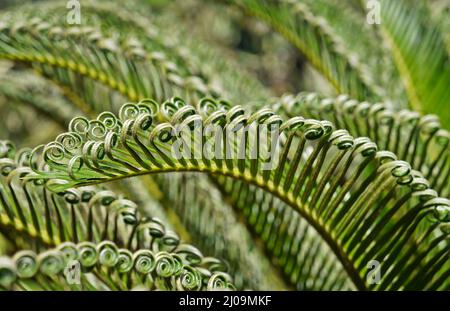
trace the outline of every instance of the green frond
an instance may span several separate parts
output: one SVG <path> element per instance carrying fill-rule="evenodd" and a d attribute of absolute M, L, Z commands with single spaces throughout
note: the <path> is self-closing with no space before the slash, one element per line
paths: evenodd
<path fill-rule="evenodd" d="M 6 141 L 2 141 L 1 146 L 7 156 L 0 159 L 0 193 L 1 197 L 0 222 L 0 229 L 10 240 L 14 240 L 20 246 L 29 246 L 42 247 L 55 246 L 67 241 L 89 241 L 98 243 L 105 239 L 113 241 L 122 247 L 128 247 L 132 249 L 140 247 L 138 235 L 144 235 L 149 227 L 162 226 L 157 219 L 153 220 L 140 216 L 135 203 L 120 196 L 108 190 L 95 187 L 89 187 L 77 189 L 69 189 L 60 193 L 49 192 L 42 184 L 21 180 L 33 171 L 28 165 L 28 157 L 30 150 L 26 149 L 21 150 L 16 153 L 11 145 Z M 172 231 L 167 235 L 177 239 Z"/>
<path fill-rule="evenodd" d="M 353 7 L 349 1 L 331 0 L 303 0 L 309 7 L 314 15 L 320 18 L 324 18 L 329 25 L 342 39 L 342 44 L 344 44 L 349 53 L 356 54 L 362 63 L 369 68 L 372 77 L 377 85 L 381 86 L 383 98 L 388 98 L 396 101 L 397 106 L 406 108 L 407 106 L 405 90 L 400 80 L 397 72 L 389 53 L 387 44 L 382 40 L 381 36 L 377 31 L 377 25 L 370 25 L 367 21 L 367 17 L 365 12 Z M 356 41 L 354 37 L 356 28 L 360 32 Z"/>
<path fill-rule="evenodd" d="M 430 183 L 431 188 L 436 190 L 443 197 L 450 198 L 450 133 L 442 127 L 438 117 L 434 115 L 428 115 L 422 116 L 416 112 L 405 110 L 395 110 L 392 105 L 380 103 L 372 104 L 365 102 L 359 102 L 344 95 L 334 98 L 329 98 L 312 93 L 301 93 L 297 95 L 286 95 L 275 101 L 273 108 L 285 114 L 290 118 L 300 114 L 306 117 L 311 118 L 331 121 L 340 129 L 347 129 L 351 135 L 358 137 L 369 137 L 381 148 L 392 152 L 397 155 L 399 159 L 409 162 L 413 169 L 420 171 Z"/>
<path fill-rule="evenodd" d="M 109 241 L 104 241 L 99 243 L 85 242 L 78 243 L 66 242 L 53 249 L 42 252 L 37 254 L 30 250 L 23 250 L 15 254 L 13 258 L 5 257 L 0 257 L 0 288 L 18 290 L 162 290 L 229 290 L 234 288 L 230 276 L 222 271 L 224 267 L 217 259 L 204 257 L 194 247 L 187 245 L 172 247 L 166 251 L 158 248 L 148 249 L 142 249 L 132 252 Z M 75 283 L 70 277 L 70 273 L 80 273 L 79 282 Z M 69 269 L 80 269 L 79 272 L 73 272 Z"/>
<path fill-rule="evenodd" d="M 417 2 L 381 0 L 382 25 L 368 25 L 365 0 L 238 0 L 209 3 L 182 0 L 153 5 L 152 1 L 82 0 L 82 26 L 68 25 L 66 1 L 58 0 L 10 6 L 0 12 L 0 136 L 31 148 L 16 150 L 10 141 L 0 141 L 0 256 L 0 290 L 131 290 L 135 289 L 180 290 L 248 289 L 265 290 L 450 290 L 450 160 L 447 104 L 449 100 L 448 35 L 444 1 Z M 81 270 L 81 282 L 74 286 L 67 277 L 75 262 Z M 306 92 L 274 98 L 273 94 L 289 91 L 297 93 L 297 88 L 332 94 L 333 98 Z M 378 265 L 380 279 L 375 281 L 372 274 Z M 402 110 L 409 105 L 418 111 Z M 69 129 L 60 135 L 61 127 Z"/>
<path fill-rule="evenodd" d="M 326 243 L 312 226 L 298 213 L 286 203 L 268 192 L 248 183 L 220 177 L 216 182 L 225 195 L 229 196 L 234 208 L 235 212 L 243 215 L 247 225 L 253 233 L 253 238 L 265 246 L 265 252 L 272 260 L 273 265 L 278 269 L 283 276 L 286 283 L 291 285 L 295 290 L 354 290 L 355 288 L 342 265 Z"/>
<path fill-rule="evenodd" d="M 204 85 L 196 83 L 192 84 L 191 80 L 183 80 L 177 73 L 176 66 L 159 53 L 150 53 L 143 50 L 139 42 L 132 40 L 124 42 L 118 42 L 111 38 L 103 37 L 101 33 L 90 27 L 73 27 L 66 29 L 34 19 L 28 25 L 19 23 L 3 27 L 0 38 L 0 57 L 7 59 L 32 65 L 45 76 L 56 80 L 65 85 L 73 86 L 80 85 L 82 91 L 92 94 L 91 98 L 95 96 L 98 88 L 88 81 L 92 80 L 133 100 L 144 97 L 164 98 L 170 95 L 177 94 L 195 98 L 195 94 L 199 91 L 203 94 L 208 94 Z M 101 111 L 111 108 L 107 101 L 100 107 L 83 107 L 85 111 Z M 82 83 L 78 82 L 79 76 L 83 78 Z"/>
<path fill-rule="evenodd" d="M 230 184 L 235 180 L 260 188 L 286 204 L 308 222 L 334 254 L 354 286 L 359 289 L 407 289 L 448 287 L 448 233 L 449 201 L 438 197 L 422 174 L 390 152 L 377 151 L 377 146 L 367 138 L 354 138 L 344 130 L 333 131 L 332 123 L 296 117 L 285 121 L 267 108 L 249 115 L 239 106 L 229 107 L 226 103 L 205 99 L 195 107 L 186 105 L 178 98 L 162 104 L 160 109 L 156 102 L 148 101 L 122 106 L 118 117 L 102 114 L 95 120 L 77 118 L 72 121 L 68 131 L 50 144 L 36 148 L 31 155 L 32 161 L 44 161 L 46 166 L 36 170 L 35 175 L 27 175 L 34 180 L 45 181 L 48 189 L 58 192 L 68 188 L 100 183 L 138 175 L 188 171 L 209 173 L 220 178 L 228 177 L 222 184 L 224 189 L 230 189 Z M 231 158 L 222 153 L 222 158 L 178 158 L 171 153 L 180 141 L 199 142 L 195 134 L 195 120 L 204 125 L 221 124 L 224 129 L 244 134 L 220 152 L 237 152 L 239 146 L 243 146 L 244 159 Z M 278 137 L 280 161 L 273 169 L 264 170 L 270 159 L 265 159 L 258 148 L 256 158 L 251 158 L 250 143 L 255 138 L 256 132 L 241 133 L 252 124 L 280 125 Z M 373 260 L 384 263 L 386 270 L 380 284 L 366 284 L 368 265 Z M 275 216 L 262 210 L 263 227 L 274 225 L 270 220 Z M 188 126 L 189 131 L 173 134 L 172 130 L 179 124 Z M 244 191 L 234 192 L 240 202 L 248 202 Z M 154 119 L 166 118 L 166 123 L 153 124 Z M 261 144 L 260 148 L 266 151 L 273 147 Z M 280 240 L 278 247 L 285 247 L 286 240 Z M 218 144 L 226 143 L 224 134 Z M 203 139 L 210 139 L 209 134 L 203 134 Z M 341 274 L 334 274 L 338 283 Z M 280 235 L 285 229 L 278 227 Z M 423 265 L 418 266 L 416 261 L 422 261 Z M 441 264 L 432 265 L 436 260 Z"/>
<path fill-rule="evenodd" d="M 118 35 L 120 42 L 124 44 L 127 54 L 116 57 L 136 59 L 129 54 L 135 52 L 139 54 L 148 53 L 155 56 L 157 60 L 149 59 L 141 60 L 147 64 L 158 60 L 166 70 L 158 72 L 142 69 L 141 63 L 129 65 L 143 70 L 138 74 L 131 70 L 124 73 L 122 84 L 108 73 L 119 70 L 107 60 L 90 60 L 86 66 L 73 61 L 72 49 L 62 45 L 63 52 L 55 51 L 55 55 L 65 55 L 69 53 L 71 60 L 58 60 L 61 62 L 50 66 L 63 66 L 54 70 L 42 70 L 39 65 L 38 70 L 54 81 L 75 104 L 79 103 L 83 111 L 89 115 L 106 110 L 116 111 L 118 107 L 116 103 L 125 101 L 122 97 L 112 98 L 110 90 L 116 90 L 130 100 L 147 96 L 158 99 L 160 93 L 164 98 L 178 94 L 194 101 L 198 99 L 194 94 L 206 95 L 213 94 L 233 99 L 246 98 L 260 102 L 269 95 L 259 83 L 238 69 L 237 65 L 223 59 L 223 55 L 193 39 L 183 41 L 183 45 L 178 45 L 187 35 L 173 28 L 166 19 L 161 18 L 158 26 L 150 24 L 146 18 L 123 9 L 119 10 L 117 5 L 109 3 L 98 3 L 94 1 L 83 5 L 85 24 L 100 25 L 102 34 L 91 27 L 70 27 L 66 32 L 58 26 L 64 24 L 62 10 L 65 10 L 65 3 L 55 4 L 53 2 L 39 5 L 28 12 L 21 12 L 22 17 L 13 19 L 3 26 L 9 29 L 8 24 L 16 25 L 29 36 L 34 37 L 34 30 L 37 29 L 39 34 L 52 38 L 57 34 L 55 40 L 67 39 L 70 45 L 75 45 L 83 59 L 87 57 L 82 54 L 90 52 L 83 49 L 87 41 L 95 41 L 97 46 L 87 48 L 95 50 L 100 42 L 111 41 L 107 35 Z M 7 41 L 14 48 L 24 45 L 35 46 L 24 37 L 25 42 Z M 32 17 L 36 14 L 36 9 L 46 22 Z M 106 53 L 109 58 L 111 51 L 104 51 L 101 46 L 101 52 L 93 51 L 98 54 Z M 178 85 L 172 89 L 166 79 Z M 94 67 L 95 63 L 103 65 L 102 70 L 98 70 L 98 66 Z M 25 27 L 22 20 L 30 20 Z M 142 79 L 148 77 L 150 81 L 146 83 Z M 50 26 L 47 22 L 53 22 L 55 26 Z M 170 37 L 164 34 L 171 33 Z M 81 37 L 90 37 L 86 40 Z M 164 28 L 166 32 L 160 32 Z M 128 63 L 128 59 L 123 60 Z"/>
<path fill-rule="evenodd" d="M 438 114 L 442 119 L 446 128 L 450 130 L 450 115 L 448 107 L 450 100 L 450 94 L 448 90 L 450 83 L 450 65 L 449 52 L 446 47 L 445 42 L 438 28 L 432 22 L 429 11 L 422 1 L 415 2 L 414 5 L 409 1 L 400 0 L 396 1 L 382 0 L 381 5 L 381 30 L 389 45 L 398 70 L 405 85 L 410 104 L 413 109 L 421 112 Z"/>
<path fill-rule="evenodd" d="M 222 273 L 216 275 L 216 271 L 222 271 L 224 267 L 218 260 L 205 257 L 193 246 L 181 243 L 175 232 L 166 229 L 164 224 L 156 218 L 145 218 L 138 215 L 136 203 L 119 197 L 112 192 L 91 187 L 68 190 L 58 194 L 49 192 L 43 185 L 30 182 L 22 182 L 17 178 L 26 176 L 30 171 L 29 167 L 21 165 L 26 161 L 26 149 L 15 153 L 12 144 L 2 141 L 0 147 L 3 156 L 8 156 L 0 160 L 0 195 L 1 200 L 0 219 L 0 230 L 8 239 L 13 240 L 23 249 L 30 247 L 46 250 L 39 255 L 29 251 L 21 251 L 12 258 L 0 258 L 0 286 L 10 288 L 14 282 L 18 289 L 39 289 L 40 285 L 50 283 L 49 287 L 55 289 L 70 289 L 63 274 L 65 265 L 72 260 L 79 260 L 85 270 L 98 278 L 96 283 L 89 278 L 84 279 L 81 289 L 99 289 L 97 282 L 106 282 L 107 289 L 130 289 L 141 285 L 147 288 L 172 289 L 214 289 L 221 285 L 229 286 L 223 278 L 229 282 L 230 277 Z M 186 273 L 194 273 L 196 284 L 185 284 Z M 197 266 L 204 266 L 212 271 L 199 270 Z M 47 249 L 56 246 L 55 250 Z M 46 278 L 51 282 L 43 282 Z"/>

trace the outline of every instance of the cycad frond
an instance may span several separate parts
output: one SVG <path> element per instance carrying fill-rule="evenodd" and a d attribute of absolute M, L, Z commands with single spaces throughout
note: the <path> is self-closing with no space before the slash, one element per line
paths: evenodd
<path fill-rule="evenodd" d="M 1 146 L 6 156 L 0 159 L 0 181 L 1 207 L 0 214 L 2 232 L 11 240 L 15 240 L 20 246 L 37 247 L 54 246 L 67 241 L 77 242 L 82 241 L 100 242 L 105 239 L 113 241 L 121 247 L 127 247 L 133 250 L 142 246 L 138 243 L 149 244 L 148 237 L 142 239 L 146 234 L 147 228 L 162 227 L 161 231 L 164 236 L 165 229 L 158 219 L 147 219 L 140 216 L 135 203 L 119 196 L 113 192 L 96 187 L 90 187 L 68 190 L 57 194 L 49 192 L 42 184 L 21 180 L 33 171 L 28 165 L 28 157 L 30 150 L 25 149 L 15 152 L 13 147 L 8 141 L 2 141 Z M 178 239 L 174 233 L 170 231 L 167 234 L 168 239 Z"/>
<path fill-rule="evenodd" d="M 332 123 L 296 117 L 285 121 L 267 108 L 249 115 L 239 105 L 230 108 L 222 103 L 207 99 L 200 102 L 197 107 L 187 106 L 178 98 L 161 104 L 160 116 L 169 122 L 152 125 L 153 118 L 158 115 L 158 105 L 154 102 L 123 105 L 118 118 L 108 115 L 108 121 L 101 114 L 96 122 L 78 118 L 72 121 L 69 132 L 60 136 L 58 140 L 33 151 L 33 159 L 42 151 L 42 158 L 49 167 L 36 170 L 35 180 L 51 179 L 46 186 L 56 192 L 71 187 L 99 183 L 138 175 L 188 171 L 205 172 L 218 176 L 229 177 L 222 183 L 223 189 L 230 189 L 233 179 L 252 185 L 265 191 L 284 202 L 302 216 L 325 242 L 337 258 L 356 288 L 388 289 L 440 288 L 448 286 L 448 233 L 449 201 L 437 196 L 421 173 L 412 169 L 408 163 L 401 161 L 391 152 L 377 151 L 377 146 L 367 138 L 353 138 L 344 130 L 333 131 Z M 222 124 L 225 129 L 243 133 L 243 128 L 252 124 L 281 125 L 278 138 L 280 160 L 277 166 L 269 171 L 262 168 L 268 163 L 258 151 L 257 158 L 251 158 L 250 143 L 257 134 L 249 132 L 220 152 L 236 152 L 239 146 L 243 146 L 244 159 L 231 159 L 224 154 L 222 159 L 177 158 L 170 152 L 181 140 L 194 141 L 195 120 L 205 124 Z M 366 285 L 365 278 L 369 263 L 373 260 L 386 263 L 386 276 L 380 284 Z M 180 123 L 192 130 L 174 135 L 172 131 Z M 246 202 L 245 192 L 235 192 L 238 203 Z M 272 212 L 260 210 L 262 218 L 271 217 Z M 415 264 L 420 260 L 426 263 L 420 267 Z M 281 247 L 287 242 L 280 239 Z M 394 251 L 398 256 L 388 255 Z M 442 264 L 432 265 L 436 260 Z M 76 142 L 67 146 L 68 141 Z"/>
<path fill-rule="evenodd" d="M 355 101 L 344 95 L 334 98 L 329 98 L 312 93 L 302 93 L 296 96 L 286 95 L 276 101 L 274 108 L 292 118 L 301 113 L 303 116 L 318 119 L 328 120 L 334 123 L 338 129 L 347 129 L 351 135 L 358 137 L 368 136 L 381 148 L 392 152 L 398 156 L 400 160 L 404 160 L 411 164 L 412 168 L 421 172 L 430 183 L 430 187 L 436 190 L 440 196 L 450 198 L 450 133 L 441 127 L 439 118 L 434 115 L 422 116 L 416 112 L 405 110 L 395 110 L 391 105 L 379 103 L 375 104 Z"/>
<path fill-rule="evenodd" d="M 27 150 L 20 151 L 14 156 L 15 151 L 10 143 L 3 141 L 0 148 L 6 157 L 0 160 L 0 170 L 2 174 L 0 186 L 1 209 L 0 214 L 0 231 L 11 241 L 21 248 L 45 249 L 57 246 L 57 250 L 45 250 L 39 256 L 29 251 L 20 251 L 12 261 L 7 258 L 0 258 L 0 285 L 9 289 L 13 282 L 20 289 L 40 289 L 39 284 L 46 284 L 54 289 L 70 289 L 63 274 L 64 266 L 71 260 L 79 260 L 84 269 L 93 274 L 110 289 L 130 289 L 143 284 L 146 288 L 174 289 L 216 289 L 220 284 L 228 288 L 230 277 L 223 273 L 217 274 L 212 273 L 224 268 L 215 258 L 205 258 L 195 247 L 182 243 L 173 231 L 166 230 L 165 225 L 155 218 L 151 219 L 140 216 L 135 203 L 119 197 L 111 191 L 98 190 L 94 187 L 71 189 L 58 194 L 50 192 L 42 185 L 31 182 L 22 182 L 17 178 L 26 176 L 31 170 L 26 166 L 20 166 L 26 159 Z M 100 286 L 87 277 L 79 289 L 96 289 Z M 197 269 L 198 264 L 213 268 L 212 272 Z M 194 284 L 185 283 L 194 275 Z M 43 282 L 46 278 L 51 282 Z"/>
<path fill-rule="evenodd" d="M 82 28 L 74 27 L 67 29 L 51 25 L 35 19 L 28 24 L 19 23 L 8 26 L 4 25 L 0 36 L 0 57 L 18 62 L 22 62 L 33 66 L 47 77 L 67 86 L 74 87 L 78 85 L 81 89 L 80 93 L 86 92 L 91 95 L 90 98 L 95 97 L 98 87 L 88 80 L 99 83 L 133 100 L 145 97 L 163 98 L 175 94 L 194 97 L 199 90 L 201 94 L 209 94 L 203 85 L 196 84 L 192 85 L 189 79 L 186 83 L 177 72 L 176 66 L 172 62 L 168 61 L 159 53 L 151 54 L 142 49 L 139 42 L 132 40 L 124 42 L 119 42 L 109 37 L 104 37 L 101 32 L 89 27 Z M 100 107 L 79 107 L 88 112 L 111 109 L 107 101 Z M 76 80 L 82 78 L 81 86 Z M 88 81 L 84 83 L 86 77 Z"/>
<path fill-rule="evenodd" d="M 37 254 L 32 251 L 26 250 L 16 253 L 13 258 L 0 257 L 0 288 L 19 290 L 130 290 L 134 289 L 161 290 L 229 290 L 234 288 L 230 276 L 222 271 L 224 267 L 219 261 L 213 258 L 204 258 L 194 247 L 180 247 L 176 250 L 144 249 L 132 252 L 127 249 L 120 248 L 112 242 L 104 241 L 97 244 L 90 242 L 82 242 L 77 244 L 66 242 L 53 249 Z M 68 269 L 79 269 L 79 279 L 76 283 L 67 275 L 71 273 Z M 74 266 L 75 261 L 79 266 Z"/>

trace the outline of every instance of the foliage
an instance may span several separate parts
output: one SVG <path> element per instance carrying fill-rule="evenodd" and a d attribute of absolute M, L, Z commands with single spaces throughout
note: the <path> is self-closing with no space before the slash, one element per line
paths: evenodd
<path fill-rule="evenodd" d="M 0 288 L 8 290 L 229 290 L 237 289 L 276 290 L 450 290 L 450 186 L 449 44 L 440 2 L 381 1 L 381 25 L 367 24 L 365 1 L 310 0 L 142 1 L 115 2 L 98 0 L 81 2 L 82 25 L 67 25 L 65 1 L 43 1 L 7 6 L 0 13 L 0 108 L 4 121 L 0 128 L 0 218 Z M 215 157 L 177 157 L 172 151 L 176 149 L 196 156 L 207 142 L 211 150 L 219 150 Z M 77 283 L 68 282 L 67 269 L 76 260 L 82 273 Z M 380 264 L 380 280 L 372 281 L 374 262 Z M 270 152 L 279 156 L 276 165 L 268 168 Z M 220 127 L 219 134 L 203 130 L 209 126 Z M 263 134 L 256 130 L 259 125 L 273 129 Z M 294 70 L 264 62 L 274 60 Z M 244 157 L 228 157 L 241 152 Z"/>

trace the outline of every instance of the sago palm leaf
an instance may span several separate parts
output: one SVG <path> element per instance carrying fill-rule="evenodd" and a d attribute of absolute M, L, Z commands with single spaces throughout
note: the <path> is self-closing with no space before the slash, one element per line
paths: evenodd
<path fill-rule="evenodd" d="M 12 258 L 0 257 L 0 289 L 29 290 L 128 290 L 132 289 L 143 290 L 225 290 L 234 289 L 229 275 L 221 271 L 223 265 L 214 258 L 203 258 L 194 253 L 189 248 L 187 256 L 181 249 L 177 252 L 172 250 L 166 251 L 155 249 L 144 249 L 132 252 L 127 249 L 120 248 L 112 242 L 105 241 L 97 244 L 90 242 L 82 242 L 77 244 L 66 242 L 53 249 L 37 254 L 33 251 L 25 250 L 19 252 Z M 76 284 L 68 278 L 68 268 L 75 261 L 79 264 L 80 280 Z"/>
<path fill-rule="evenodd" d="M 34 150 L 32 159 L 40 154 L 48 166 L 37 170 L 33 179 L 42 180 L 50 179 L 49 189 L 60 191 L 72 187 L 99 183 L 138 175 L 188 171 L 207 172 L 217 176 L 227 177 L 223 188 L 237 187 L 231 183 L 234 179 L 264 190 L 285 203 L 307 221 L 334 254 L 356 288 L 387 289 L 448 288 L 448 233 L 449 201 L 437 196 L 420 173 L 412 169 L 408 163 L 398 160 L 394 153 L 377 151 L 376 145 L 366 138 L 355 139 L 343 130 L 333 131 L 331 123 L 296 117 L 285 121 L 267 108 L 250 115 L 238 106 L 229 108 L 211 100 L 201 100 L 196 109 L 177 100 L 162 103 L 160 116 L 169 122 L 151 125 L 159 110 L 157 104 L 124 105 L 113 127 L 79 118 L 72 120 L 70 131 L 60 137 L 79 140 L 75 147 L 67 148 L 57 141 Z M 170 151 L 182 140 L 198 142 L 194 134 L 194 121 L 200 121 L 204 124 L 222 124 L 225 129 L 243 133 L 243 125 L 258 124 L 279 124 L 281 133 L 278 137 L 280 161 L 277 166 L 269 170 L 262 169 L 268 163 L 259 152 L 254 159 L 250 158 L 250 143 L 256 134 L 251 131 L 220 152 L 236 152 L 239 146 L 243 146 L 244 159 L 175 158 Z M 365 278 L 369 264 L 373 259 L 385 264 L 384 277 L 379 284 L 367 284 Z M 273 226 L 273 211 L 260 209 L 256 211 L 247 206 L 251 211 L 261 215 L 263 228 Z M 290 251 L 288 240 L 270 234 L 267 242 Z M 174 136 L 171 131 L 178 124 L 190 125 L 191 130 Z M 245 205 L 245 191 L 234 192 L 238 203 Z M 338 274 L 330 274 L 337 283 L 342 275 Z M 418 260 L 424 264 L 417 266 Z M 277 228 L 280 235 L 284 233 Z"/>
<path fill-rule="evenodd" d="M 134 202 L 119 197 L 111 191 L 98 190 L 94 187 L 71 189 L 58 194 L 49 192 L 42 185 L 31 182 L 23 182 L 17 178 L 25 176 L 32 171 L 26 166 L 28 150 L 22 150 L 16 154 L 10 142 L 3 141 L 0 146 L 5 158 L 0 159 L 0 170 L 2 174 L 0 188 L 1 207 L 0 214 L 0 231 L 17 246 L 23 248 L 44 249 L 57 246 L 56 251 L 45 251 L 39 256 L 29 251 L 22 251 L 16 254 L 13 261 L 7 258 L 0 258 L 0 285 L 9 289 L 17 278 L 17 287 L 24 289 L 40 289 L 39 284 L 47 284 L 54 289 L 68 289 L 63 273 L 68 260 L 80 260 L 82 267 L 105 282 L 108 289 L 129 289 L 140 284 L 148 288 L 177 289 L 199 289 L 205 288 L 214 289 L 221 284 L 227 288 L 230 277 L 223 273 L 217 275 L 195 268 L 200 265 L 219 271 L 225 267 L 215 258 L 206 258 L 193 246 L 181 243 L 175 232 L 167 230 L 161 220 L 140 217 Z M 90 284 L 93 280 L 86 280 L 81 289 L 100 289 L 100 285 Z M 111 276 L 112 271 L 118 275 Z M 42 281 L 49 277 L 47 282 Z"/>
<path fill-rule="evenodd" d="M 450 134 L 447 130 L 443 129 L 437 116 L 433 115 L 422 116 L 418 113 L 406 110 L 395 111 L 391 105 L 379 103 L 375 104 L 353 100 L 344 95 L 334 98 L 329 98 L 312 93 L 302 93 L 295 96 L 287 94 L 275 102 L 274 108 L 290 117 L 301 114 L 306 117 L 328 120 L 336 124 L 337 128 L 348 130 L 351 135 L 358 136 L 366 136 L 372 139 L 382 149 L 391 151 L 400 157 L 399 159 L 409 162 L 413 168 L 421 172 L 430 183 L 431 188 L 435 189 L 441 196 L 450 198 Z"/>

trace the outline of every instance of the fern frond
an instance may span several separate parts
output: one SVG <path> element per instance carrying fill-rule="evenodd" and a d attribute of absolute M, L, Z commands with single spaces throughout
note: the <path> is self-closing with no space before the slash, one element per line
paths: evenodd
<path fill-rule="evenodd" d="M 192 246 L 183 246 L 167 251 L 156 249 L 143 249 L 132 252 L 122 248 L 110 241 L 104 241 L 99 243 L 83 242 L 77 244 L 66 242 L 53 249 L 42 252 L 38 254 L 29 250 L 24 250 L 15 254 L 13 258 L 5 257 L 0 257 L 0 288 L 14 290 L 130 290 L 134 289 L 161 290 L 229 290 L 234 288 L 231 282 L 231 277 L 222 271 L 224 267 L 217 259 L 204 257 Z M 79 284 L 72 282 L 69 276 L 71 268 L 81 270 Z M 79 266 L 73 266 L 75 261 Z"/>
<path fill-rule="evenodd" d="M 69 133 L 62 134 L 57 141 L 34 149 L 32 159 L 37 156 L 49 166 L 38 169 L 32 179 L 49 180 L 46 186 L 55 191 L 145 174 L 192 171 L 208 173 L 218 176 L 228 177 L 223 187 L 228 190 L 232 181 L 237 180 L 264 190 L 285 203 L 308 222 L 338 259 L 348 277 L 357 289 L 407 289 L 448 287 L 448 233 L 449 201 L 438 196 L 420 172 L 413 170 L 408 163 L 401 161 L 391 152 L 377 151 L 377 146 L 367 138 L 353 138 L 344 130 L 334 131 L 330 122 L 313 120 L 296 117 L 285 121 L 267 108 L 249 115 L 239 106 L 229 107 L 222 102 L 203 100 L 195 108 L 184 104 L 179 98 L 163 103 L 160 110 L 155 102 L 142 102 L 136 105 L 127 104 L 122 107 L 118 118 L 110 116 L 106 121 L 101 114 L 97 120 L 73 119 Z M 268 163 L 257 150 L 257 158 L 250 158 L 250 143 L 257 135 L 252 132 L 239 137 L 248 137 L 248 141 L 237 139 L 227 151 L 237 151 L 239 145 L 244 147 L 245 159 L 227 157 L 210 159 L 202 158 L 176 158 L 169 151 L 182 139 L 196 142 L 194 121 L 201 121 L 203 125 L 220 123 L 227 129 L 242 133 L 244 125 L 257 124 L 281 125 L 278 137 L 280 161 L 272 170 L 264 170 L 263 165 Z M 372 259 L 384 263 L 386 270 L 380 284 L 366 284 L 365 277 Z M 178 124 L 189 126 L 191 130 L 175 136 L 171 130 Z M 68 147 L 63 145 L 60 140 L 76 138 L 78 143 Z M 153 120 L 158 115 L 169 122 L 152 125 Z M 237 192 L 238 200 L 247 200 L 245 193 Z M 262 220 L 274 217 L 262 210 Z M 418 267 L 417 260 L 425 264 Z M 273 224 L 267 221 L 263 227 Z"/>
<path fill-rule="evenodd" d="M 312 93 L 301 93 L 297 95 L 286 95 L 275 101 L 274 109 L 284 113 L 291 118 L 300 114 L 306 117 L 331 121 L 340 129 L 347 129 L 351 135 L 358 137 L 366 136 L 373 140 L 382 149 L 391 151 L 398 156 L 400 160 L 407 161 L 415 169 L 421 172 L 430 183 L 431 188 L 435 189 L 441 196 L 450 198 L 450 134 L 447 130 L 443 129 L 437 116 L 433 115 L 422 116 L 418 113 L 406 110 L 396 110 L 391 105 L 379 103 L 373 104 L 366 102 L 359 102 L 344 95 L 334 98 L 329 98 Z"/>
<path fill-rule="evenodd" d="M 35 19 L 27 25 L 21 23 L 3 26 L 0 38 L 0 57 L 18 62 L 29 64 L 34 66 L 46 76 L 69 86 L 75 86 L 81 83 L 76 83 L 80 76 L 97 82 L 133 100 L 144 97 L 164 98 L 170 95 L 177 94 L 195 98 L 195 94 L 199 91 L 203 94 L 208 94 L 206 87 L 198 83 L 193 85 L 190 79 L 185 80 L 181 78 L 174 63 L 167 61 L 161 53 L 147 53 L 137 41 L 117 42 L 111 38 L 103 37 L 101 33 L 89 27 L 82 28 L 74 27 L 66 29 L 57 26 L 53 26 Z M 82 89 L 94 97 L 96 89 L 88 82 Z M 85 107 L 84 110 L 99 111 L 110 109 L 109 105 L 99 107 Z"/>
<path fill-rule="evenodd" d="M 6 141 L 2 141 L 1 146 L 6 156 L 0 159 L 0 193 L 1 197 L 0 221 L 2 232 L 12 240 L 16 240 L 20 246 L 28 247 L 32 246 L 41 247 L 55 246 L 66 241 L 84 241 L 99 242 L 105 239 L 113 241 L 120 246 L 135 249 L 141 245 L 136 239 L 146 243 L 139 235 L 143 235 L 149 227 L 162 226 L 157 219 L 153 220 L 142 217 L 137 210 L 137 205 L 133 202 L 123 198 L 110 191 L 94 187 L 71 189 L 57 194 L 49 192 L 42 184 L 24 181 L 21 180 L 32 171 L 27 162 L 30 150 L 25 149 L 15 152 L 13 146 Z M 174 236 L 174 232 L 169 232 L 167 236 Z M 166 229 L 162 228 L 163 234 Z"/>

